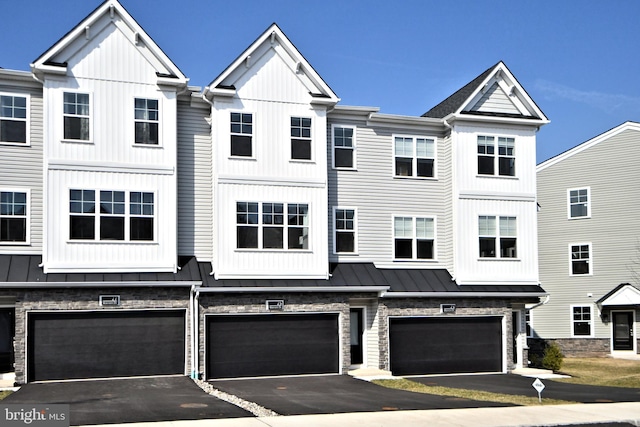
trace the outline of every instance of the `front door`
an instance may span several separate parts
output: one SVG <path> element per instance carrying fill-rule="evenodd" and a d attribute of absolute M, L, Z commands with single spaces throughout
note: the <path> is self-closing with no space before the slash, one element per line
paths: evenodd
<path fill-rule="evenodd" d="M 633 312 L 612 312 L 613 320 L 613 350 L 616 351 L 633 350 Z"/>
<path fill-rule="evenodd" d="M 350 337 L 351 347 L 350 345 L 351 353 L 351 365 L 360 365 L 364 363 L 363 352 L 364 348 L 363 344 L 364 318 L 364 308 L 350 308 Z"/>

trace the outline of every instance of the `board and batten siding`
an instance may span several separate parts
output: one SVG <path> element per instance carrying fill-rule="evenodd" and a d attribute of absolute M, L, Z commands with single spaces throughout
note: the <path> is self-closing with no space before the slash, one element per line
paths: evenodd
<path fill-rule="evenodd" d="M 210 115 L 209 105 L 201 101 L 197 102 L 179 101 L 178 106 L 178 196 L 178 255 L 195 256 L 202 261 L 213 261 L 213 216 L 212 159 L 211 128 L 207 120 Z"/>
<path fill-rule="evenodd" d="M 329 215 L 331 220 L 329 242 L 331 260 L 335 262 L 375 262 L 378 266 L 395 267 L 447 268 L 447 246 L 451 244 L 447 239 L 447 225 L 446 211 L 449 200 L 446 193 L 447 165 L 448 158 L 439 133 L 429 129 L 414 129 L 366 126 L 366 122 L 337 116 L 330 116 L 328 131 Z M 394 263 L 393 216 L 436 217 L 436 261 L 406 261 Z M 436 137 L 436 179 L 394 177 L 394 158 L 393 135 Z M 357 255 L 333 254 L 333 207 L 351 207 L 357 209 Z M 356 125 L 356 142 L 357 170 L 333 169 L 331 163 L 331 125 Z"/>
<path fill-rule="evenodd" d="M 6 188 L 13 189 L 25 189 L 30 191 L 30 209 L 29 214 L 30 244 L 26 245 L 0 244 L 0 254 L 38 254 L 42 253 L 43 227 L 43 108 L 42 87 L 32 84 L 25 84 L 21 82 L 10 81 L 5 83 L 0 83 L 0 93 L 12 95 L 27 95 L 29 99 L 29 128 L 28 132 L 29 146 L 0 144 L 0 189 Z"/>
<path fill-rule="evenodd" d="M 637 232 L 640 228 L 640 217 L 632 207 L 634 201 L 640 199 L 640 188 L 637 184 L 638 171 L 637 160 L 640 156 L 640 129 L 628 129 L 543 169 L 538 172 L 539 234 L 540 277 L 542 287 L 552 295 L 549 303 L 536 309 L 533 314 L 533 327 L 537 335 L 547 338 L 571 338 L 570 305 L 593 305 L 595 338 L 605 338 L 611 335 L 611 325 L 601 322 L 595 302 L 621 283 L 630 283 L 636 286 L 640 285 L 640 238 Z M 567 189 L 590 188 L 591 218 L 568 219 Z M 591 264 L 592 274 L 571 276 L 569 244 L 592 243 Z"/>

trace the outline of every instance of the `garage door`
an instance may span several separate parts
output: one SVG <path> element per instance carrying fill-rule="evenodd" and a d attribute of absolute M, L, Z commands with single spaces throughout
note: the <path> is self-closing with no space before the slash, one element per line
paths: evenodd
<path fill-rule="evenodd" d="M 91 378 L 177 374 L 183 374 L 185 369 L 185 311 L 162 311 L 73 312 L 57 313 L 28 313 L 28 338 L 27 343 L 28 381 Z"/>
<path fill-rule="evenodd" d="M 332 373 L 338 373 L 339 367 L 338 314 L 277 314 L 279 315 L 207 316 L 207 378 L 217 378 Z"/>
<path fill-rule="evenodd" d="M 391 371 L 395 375 L 487 372 L 502 372 L 502 323 L 500 317 L 448 317 L 444 318 L 389 318 L 390 356 Z"/>

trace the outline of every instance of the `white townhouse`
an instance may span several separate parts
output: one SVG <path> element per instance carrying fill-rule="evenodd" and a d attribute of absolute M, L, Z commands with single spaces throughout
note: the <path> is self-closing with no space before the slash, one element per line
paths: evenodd
<path fill-rule="evenodd" d="M 530 321 L 531 341 L 540 346 L 555 341 L 566 355 L 577 356 L 600 355 L 625 356 L 638 354 L 638 339 L 635 333 L 640 302 L 640 256 L 637 232 L 640 228 L 640 222 L 632 210 L 620 207 L 620 200 L 634 200 L 639 191 L 636 183 L 640 136 L 640 123 L 626 122 L 542 163 L 537 166 L 539 217 L 540 278 L 544 287 L 551 295 L 548 303 L 532 312 Z"/>
<path fill-rule="evenodd" d="M 203 90 L 192 85 L 117 0 L 107 0 L 33 63 L 30 72 L 0 70 L 0 206 L 0 368 L 15 372 L 16 382 L 170 374 L 181 374 L 204 379 L 335 373 L 344 374 L 355 368 L 377 368 L 399 375 L 439 373 L 504 372 L 526 365 L 525 308 L 537 305 L 546 294 L 538 282 L 535 153 L 536 130 L 549 121 L 501 61 L 422 116 L 383 115 L 376 107 L 339 106 L 339 98 L 276 24 L 270 26 Z"/>

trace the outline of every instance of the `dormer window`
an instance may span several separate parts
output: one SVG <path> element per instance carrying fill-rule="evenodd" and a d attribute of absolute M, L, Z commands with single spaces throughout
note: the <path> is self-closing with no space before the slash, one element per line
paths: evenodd
<path fill-rule="evenodd" d="M 252 139 L 253 133 L 253 115 L 249 113 L 238 113 L 232 112 L 230 116 L 231 146 L 231 156 L 238 157 L 253 157 Z"/>
<path fill-rule="evenodd" d="M 159 126 L 159 113 L 158 100 L 154 99 L 148 99 L 136 98 L 134 110 L 135 118 L 135 143 L 140 144 L 159 145 L 159 134 L 158 130 Z"/>
<path fill-rule="evenodd" d="M 90 113 L 89 94 L 83 93 L 72 93 L 64 92 L 64 140 L 90 141 Z"/>

